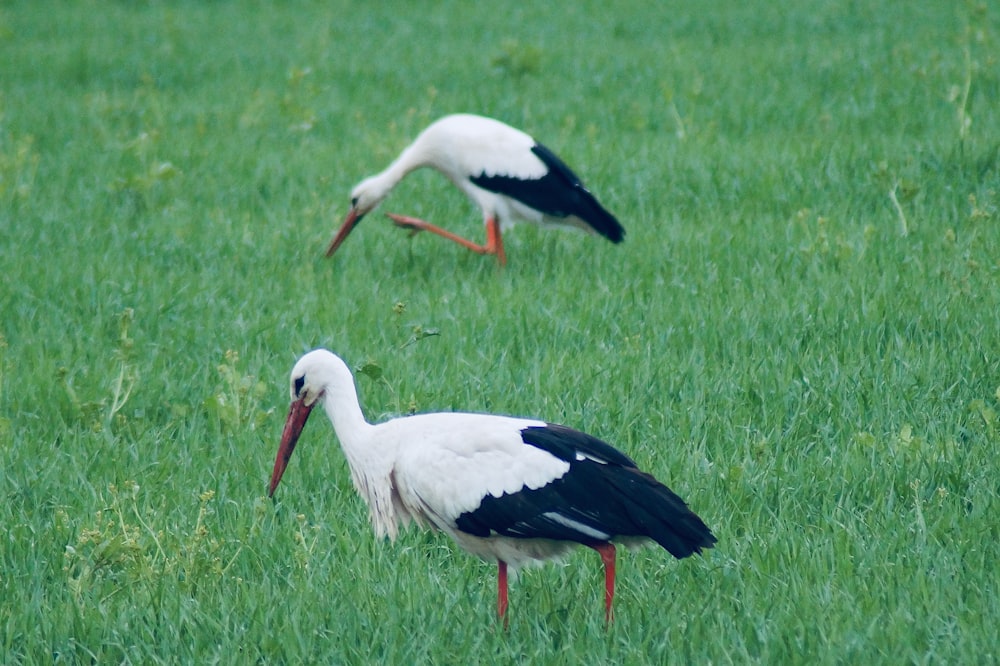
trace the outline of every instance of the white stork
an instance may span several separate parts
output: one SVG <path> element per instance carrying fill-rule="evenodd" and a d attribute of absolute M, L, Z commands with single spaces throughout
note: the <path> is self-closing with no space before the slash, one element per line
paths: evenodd
<path fill-rule="evenodd" d="M 597 438 L 564 426 L 528 419 L 473 413 L 432 413 L 399 418 L 375 425 L 367 423 L 360 407 L 353 377 L 345 363 L 330 351 L 319 349 L 302 356 L 291 371 L 291 406 L 282 434 L 268 493 L 273 496 L 311 411 L 318 403 L 326 410 L 349 465 L 354 486 L 367 503 L 376 535 L 395 539 L 399 529 L 412 520 L 444 531 L 468 552 L 498 563 L 498 614 L 506 627 L 508 565 L 515 567 L 560 555 L 579 543 L 599 551 L 605 568 L 605 620 L 611 622 L 615 575 L 615 541 L 631 546 L 655 542 L 679 559 L 713 546 L 716 540 L 707 526 L 676 494 L 649 474 L 639 470 L 629 457 Z"/>
<path fill-rule="evenodd" d="M 430 125 L 383 172 L 362 181 L 351 192 L 351 207 L 341 227 L 330 243 L 325 256 L 331 256 L 361 219 L 376 207 L 408 173 L 421 167 L 433 167 L 448 178 L 482 209 L 487 233 L 486 245 L 480 245 L 419 219 L 393 214 L 387 214 L 397 225 L 416 232 L 427 231 L 440 235 L 480 254 L 495 254 L 501 266 L 506 263 L 501 233 L 517 219 L 538 224 L 574 227 L 600 234 L 615 243 L 621 242 L 625 232 L 618 220 L 599 203 L 570 168 L 552 152 L 525 133 L 494 119 L 468 114 L 456 114 L 443 117 Z"/>

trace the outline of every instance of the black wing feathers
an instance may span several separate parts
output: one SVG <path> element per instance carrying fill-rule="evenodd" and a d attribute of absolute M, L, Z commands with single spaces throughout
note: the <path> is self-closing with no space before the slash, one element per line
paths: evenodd
<path fill-rule="evenodd" d="M 701 520 L 677 495 L 650 475 L 639 470 L 629 458 L 601 440 L 562 426 L 524 428 L 522 435 L 525 442 L 543 449 L 570 463 L 570 470 L 563 476 L 538 489 L 526 489 L 499 497 L 486 496 L 476 510 L 460 515 L 455 524 L 460 530 L 481 537 L 497 534 L 517 538 L 541 538 L 593 544 L 621 537 L 646 537 L 654 540 L 676 557 L 683 558 L 715 544 L 715 538 Z"/>
<path fill-rule="evenodd" d="M 716 543 L 716 539 L 704 522 L 692 511 L 680 497 L 649 474 L 638 470 L 621 471 L 607 475 L 609 484 L 615 486 L 632 520 L 651 538 L 677 558 L 684 558 L 705 548 L 710 548 Z"/>
<path fill-rule="evenodd" d="M 531 150 L 549 168 L 548 173 L 538 179 L 524 179 L 508 175 L 490 175 L 482 174 L 470 177 L 471 182 L 484 189 L 511 197 L 549 216 L 561 218 L 575 216 L 584 221 L 598 233 L 615 243 L 622 242 L 624 235 L 624 229 L 615 217 L 603 207 L 585 187 L 573 171 L 551 151 L 537 142 Z"/>
<path fill-rule="evenodd" d="M 636 468 L 635 462 L 625 454 L 600 439 L 568 427 L 555 424 L 548 424 L 544 426 L 528 427 L 521 431 L 523 442 L 542 449 L 567 462 L 574 462 L 579 454 L 596 458 L 611 463 L 627 467 Z"/>

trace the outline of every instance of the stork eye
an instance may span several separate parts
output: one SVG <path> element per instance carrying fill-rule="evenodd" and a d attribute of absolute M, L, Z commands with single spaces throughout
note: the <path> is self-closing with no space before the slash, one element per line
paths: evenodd
<path fill-rule="evenodd" d="M 296 397 L 298 397 L 301 395 L 304 385 L 305 378 L 304 375 L 299 377 L 295 378 L 294 383 L 294 389 Z"/>
<path fill-rule="evenodd" d="M 359 198 L 356 196 L 351 198 L 351 206 L 352 208 L 356 208 L 358 204 Z"/>

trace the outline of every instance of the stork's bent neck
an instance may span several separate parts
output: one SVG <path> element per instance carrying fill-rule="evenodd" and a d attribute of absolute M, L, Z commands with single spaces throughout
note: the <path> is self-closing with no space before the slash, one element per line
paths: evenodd
<path fill-rule="evenodd" d="M 339 439 L 344 447 L 354 446 L 372 426 L 366 420 L 360 406 L 358 396 L 352 379 L 349 375 L 347 380 L 327 387 L 323 394 L 323 407 L 329 418 Z"/>
<path fill-rule="evenodd" d="M 327 388 L 323 398 L 323 406 L 332 423 L 348 463 L 355 488 L 368 504 L 370 517 L 376 534 L 380 537 L 396 538 L 401 522 L 405 522 L 405 516 L 398 515 L 393 498 L 393 489 L 391 473 L 395 458 L 395 446 L 385 446 L 385 442 L 379 442 L 375 434 L 378 427 L 367 422 L 359 405 L 356 389 L 352 381 L 346 381 Z"/>
<path fill-rule="evenodd" d="M 427 161 L 421 144 L 415 143 L 403 151 L 385 170 L 371 177 L 364 183 L 363 187 L 375 193 L 376 200 L 380 200 L 386 197 L 393 188 L 407 175 L 414 170 L 427 165 Z"/>

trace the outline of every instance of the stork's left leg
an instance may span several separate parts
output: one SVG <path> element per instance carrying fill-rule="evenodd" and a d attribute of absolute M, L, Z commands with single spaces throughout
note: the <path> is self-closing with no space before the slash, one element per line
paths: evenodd
<path fill-rule="evenodd" d="M 500 265 L 505 265 L 506 261 L 501 235 L 499 223 L 495 217 L 488 218 L 486 222 L 487 232 L 487 241 L 485 245 L 480 245 L 420 219 L 389 213 L 385 214 L 398 226 L 408 229 L 414 232 L 427 231 L 438 235 L 457 243 L 478 254 L 491 254 L 496 255 Z"/>
<path fill-rule="evenodd" d="M 616 550 L 614 544 L 607 542 L 595 544 L 590 544 L 590 547 L 597 551 L 600 555 L 605 569 L 605 612 L 606 624 L 609 625 L 613 622 L 613 615 L 612 606 L 614 594 L 615 582 Z"/>
<path fill-rule="evenodd" d="M 508 566 L 506 562 L 502 560 L 498 560 L 498 602 L 497 606 L 498 618 L 502 621 L 504 629 L 508 629 L 508 621 L 506 614 L 508 603 L 508 574 L 507 570 Z"/>

